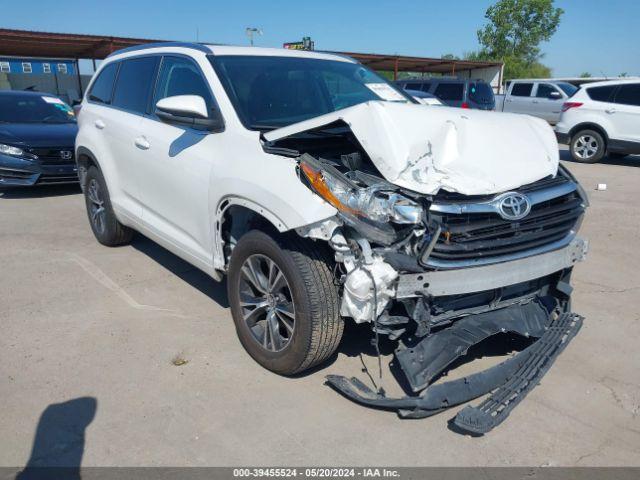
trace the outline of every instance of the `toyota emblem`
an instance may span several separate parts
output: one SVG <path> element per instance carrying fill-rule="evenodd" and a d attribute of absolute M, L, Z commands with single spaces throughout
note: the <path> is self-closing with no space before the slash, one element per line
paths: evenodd
<path fill-rule="evenodd" d="M 523 194 L 515 192 L 508 192 L 500 198 L 497 204 L 498 212 L 503 219 L 510 220 L 518 220 L 523 218 L 528 215 L 531 209 L 531 203 L 528 197 Z"/>
<path fill-rule="evenodd" d="M 70 160 L 72 157 L 72 152 L 70 151 L 69 151 L 64 150 L 60 151 L 60 158 L 64 160 Z"/>

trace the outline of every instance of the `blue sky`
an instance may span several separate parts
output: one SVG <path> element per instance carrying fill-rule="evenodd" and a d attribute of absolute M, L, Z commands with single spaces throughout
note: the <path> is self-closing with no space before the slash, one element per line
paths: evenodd
<path fill-rule="evenodd" d="M 484 11 L 493 2 L 489 0 L 405 1 L 317 0 L 278 1 L 230 0 L 185 0 L 181 2 L 164 0 L 100 0 L 32 0 L 26 1 L 0 0 L 0 27 L 32 30 L 194 41 L 198 31 L 200 41 L 243 45 L 249 43 L 244 31 L 247 26 L 260 27 L 265 34 L 255 40 L 258 46 L 280 47 L 283 42 L 300 40 L 304 36 L 312 36 L 318 49 L 378 53 L 392 53 L 437 57 L 446 53 L 461 54 L 478 48 L 476 31 L 484 24 Z M 550 42 L 541 45 L 545 55 L 543 62 L 551 67 L 555 76 L 575 76 L 586 70 L 594 75 L 640 74 L 640 52 L 638 48 L 637 24 L 640 17 L 640 1 L 633 0 L 556 0 L 556 4 L 566 10 L 558 31 Z"/>

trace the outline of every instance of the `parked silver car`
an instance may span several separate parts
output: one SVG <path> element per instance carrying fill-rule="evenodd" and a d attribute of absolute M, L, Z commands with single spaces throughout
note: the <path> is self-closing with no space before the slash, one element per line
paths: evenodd
<path fill-rule="evenodd" d="M 509 84 L 506 95 L 495 95 L 495 110 L 500 111 L 527 114 L 541 118 L 552 124 L 556 124 L 559 120 L 563 103 L 577 91 L 577 87 L 567 82 L 548 80 L 521 79 L 513 81 Z"/>

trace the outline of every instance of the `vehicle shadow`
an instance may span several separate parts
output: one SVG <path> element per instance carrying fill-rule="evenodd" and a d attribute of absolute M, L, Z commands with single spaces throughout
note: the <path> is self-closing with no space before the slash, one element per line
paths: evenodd
<path fill-rule="evenodd" d="M 147 256 L 184 281 L 204 294 L 224 308 L 229 308 L 226 287 L 226 278 L 219 282 L 217 282 L 204 272 L 185 261 L 156 243 L 140 234 L 136 234 L 130 245 Z"/>
<path fill-rule="evenodd" d="M 640 155 L 629 155 L 624 157 L 614 158 L 607 156 L 603 157 L 597 164 L 631 167 L 640 167 Z M 560 160 L 572 163 L 580 163 L 573 160 L 569 151 L 567 150 L 560 150 Z"/>
<path fill-rule="evenodd" d="M 94 418 L 97 410 L 97 400 L 93 397 L 81 397 L 61 403 L 49 405 L 44 411 L 39 419 L 29 460 L 23 470 L 17 474 L 16 480 L 54 479 L 81 479 L 80 468 L 84 451 L 86 429 Z"/>
<path fill-rule="evenodd" d="M 0 187 L 0 199 L 6 199 L 4 200 L 15 199 L 54 197 L 80 194 L 81 192 L 79 185 L 73 184 L 65 184 L 63 185 L 52 185 L 28 187 Z"/>

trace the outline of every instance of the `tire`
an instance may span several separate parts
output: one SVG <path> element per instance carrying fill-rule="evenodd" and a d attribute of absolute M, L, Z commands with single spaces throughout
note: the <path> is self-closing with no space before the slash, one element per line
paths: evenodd
<path fill-rule="evenodd" d="M 291 375 L 305 371 L 325 361 L 335 352 L 341 339 L 344 325 L 339 312 L 338 294 L 329 265 L 328 249 L 322 244 L 318 245 L 300 238 L 292 233 L 276 239 L 258 230 L 252 230 L 240 238 L 233 251 L 230 261 L 227 286 L 232 315 L 240 342 L 252 358 L 263 367 L 281 375 Z M 278 275 L 277 271 L 282 273 L 284 280 Z"/>
<path fill-rule="evenodd" d="M 570 149 L 571 155 L 574 161 L 582 163 L 595 163 L 601 160 L 606 151 L 606 143 L 602 135 L 598 131 L 588 129 L 579 131 L 571 137 Z"/>
<path fill-rule="evenodd" d="M 86 208 L 90 225 L 93 232 L 98 242 L 106 246 L 116 246 L 129 243 L 133 237 L 134 231 L 120 223 L 114 214 L 105 180 L 100 170 L 94 166 L 90 166 L 88 170 L 85 179 L 84 191 Z"/>

